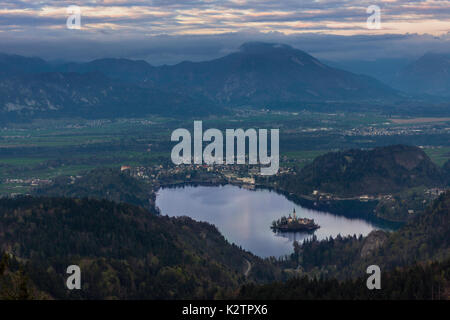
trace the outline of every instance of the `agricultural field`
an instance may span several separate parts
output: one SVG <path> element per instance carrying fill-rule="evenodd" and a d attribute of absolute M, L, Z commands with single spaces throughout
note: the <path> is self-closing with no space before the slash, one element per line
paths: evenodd
<path fill-rule="evenodd" d="M 24 124 L 16 124 L 0 128 L 0 194 L 11 193 L 25 193 L 35 184 L 43 183 L 61 175 L 79 175 L 96 167 L 145 166 L 170 163 L 170 151 L 174 143 L 170 141 L 171 132 L 177 128 L 186 128 L 192 132 L 194 119 L 151 117 L 138 119 L 94 120 L 71 119 L 51 120 L 38 120 Z M 402 125 L 381 114 L 367 113 L 316 113 L 308 111 L 293 112 L 243 109 L 233 116 L 209 117 L 203 120 L 203 128 L 216 128 L 223 130 L 230 128 L 280 129 L 280 156 L 281 166 L 302 166 L 313 161 L 315 157 L 331 151 L 355 148 L 371 148 L 377 146 L 402 143 L 422 146 L 431 159 L 439 165 L 443 165 L 450 157 L 450 140 L 446 122 L 427 122 L 423 120 L 419 123 L 407 121 Z"/>

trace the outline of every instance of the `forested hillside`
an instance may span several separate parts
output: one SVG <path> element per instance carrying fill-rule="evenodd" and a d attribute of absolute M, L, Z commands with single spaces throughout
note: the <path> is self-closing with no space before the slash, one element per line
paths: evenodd
<path fill-rule="evenodd" d="M 48 296 L 36 289 L 36 288 L 30 281 L 24 270 L 24 266 L 16 259 L 7 254 L 0 251 L 0 300 L 20 300 L 43 299 L 49 298 Z"/>
<path fill-rule="evenodd" d="M 209 224 L 196 222 L 187 217 L 173 218 L 155 215 L 142 208 L 126 204 L 118 204 L 104 200 L 26 197 L 0 200 L 0 252 L 6 252 L 12 263 L 0 277 L 9 298 L 29 298 L 42 297 L 62 299 L 107 299 L 111 298 L 134 299 L 216 298 L 235 297 L 238 287 L 243 286 L 239 298 L 297 298 L 302 299 L 325 298 L 402 298 L 430 299 L 430 295 L 445 298 L 448 290 L 449 238 L 450 192 L 443 195 L 426 210 L 399 230 L 391 233 L 376 231 L 365 237 L 339 237 L 322 241 L 312 240 L 295 246 L 295 252 L 288 261 L 263 260 L 228 243 L 215 227 Z M 366 267 L 373 264 L 379 265 L 385 278 L 383 294 L 371 295 L 365 287 Z M 84 290 L 70 291 L 65 288 L 66 267 L 73 264 L 80 265 L 82 272 Z M 276 281 L 286 280 L 289 275 L 297 278 L 283 284 Z M 258 283 L 274 281 L 271 285 L 260 287 Z M 444 261 L 441 264 L 428 265 L 436 261 Z M 246 277 L 246 271 L 250 264 L 251 271 Z M 409 268 L 419 262 L 419 266 Z"/>
<path fill-rule="evenodd" d="M 107 299 L 111 298 L 132 299 L 217 298 L 229 293 L 248 280 L 260 281 L 281 279 L 281 273 L 272 265 L 228 243 L 215 227 L 206 223 L 198 223 L 187 217 L 172 218 L 155 215 L 144 209 L 126 204 L 118 204 L 104 200 L 23 197 L 25 198 L 0 200 L 0 249 L 25 263 L 25 272 L 36 287 L 53 298 L 62 299 L 73 298 L 96 299 Z M 71 264 L 79 265 L 82 271 L 83 290 L 70 291 L 65 287 L 66 269 Z M 253 269 L 247 280 L 244 274 L 249 261 Z"/>
<path fill-rule="evenodd" d="M 381 283 L 381 290 L 368 290 L 366 284 L 367 277 L 361 277 L 355 280 L 349 280 L 342 282 L 332 279 L 316 279 L 312 280 L 307 277 L 296 278 L 289 280 L 285 283 L 278 282 L 260 286 L 252 284 L 243 286 L 238 295 L 239 299 L 300 300 L 339 300 L 343 299 L 348 300 L 446 300 L 450 299 L 450 260 L 443 261 L 445 262 L 419 265 L 403 269 L 397 269 L 394 271 L 382 274 Z"/>
<path fill-rule="evenodd" d="M 100 200 L 104 199 L 120 203 L 122 202 L 147 208 L 154 213 L 156 211 L 153 205 L 154 199 L 154 195 L 151 191 L 151 186 L 130 176 L 129 174 L 123 173 L 117 168 L 99 168 L 91 171 L 79 178 L 73 178 L 65 176 L 57 177 L 51 185 L 45 186 L 35 190 L 34 194 L 40 196 L 76 198 L 91 198 Z"/>
<path fill-rule="evenodd" d="M 450 192 L 446 192 L 426 210 L 397 231 L 389 233 L 382 231 L 374 231 L 366 237 L 339 237 L 322 241 L 313 240 L 307 241 L 302 245 L 296 245 L 294 253 L 290 262 L 286 262 L 286 266 L 293 268 L 298 268 L 301 274 L 306 274 L 313 277 L 325 277 L 342 279 L 355 278 L 362 276 L 365 272 L 366 267 L 373 264 L 379 265 L 382 270 L 393 270 L 398 267 L 404 267 L 412 265 L 417 262 L 440 261 L 450 258 Z"/>
<path fill-rule="evenodd" d="M 314 190 L 331 193 L 342 196 L 358 196 L 366 194 L 384 194 L 402 191 L 407 188 L 422 186 L 432 187 L 445 185 L 444 173 L 438 166 L 434 164 L 426 154 L 418 147 L 402 145 L 381 147 L 370 150 L 351 150 L 340 152 L 332 152 L 318 157 L 310 164 L 298 171 L 296 175 L 283 177 L 278 182 L 282 188 L 291 192 L 303 194 L 309 194 Z"/>
<path fill-rule="evenodd" d="M 312 240 L 296 246 L 291 262 L 284 262 L 286 267 L 295 268 L 294 277 L 286 282 L 277 282 L 263 285 L 247 284 L 242 287 L 238 295 L 240 299 L 289 299 L 310 300 L 323 299 L 377 299 L 390 300 L 394 299 L 441 300 L 450 299 L 450 192 L 446 192 L 425 211 L 398 231 L 390 233 L 375 230 L 367 237 L 339 237 L 322 241 Z M 367 277 L 366 270 L 369 265 L 378 265 L 381 270 L 381 290 L 368 290 L 366 284 Z"/>

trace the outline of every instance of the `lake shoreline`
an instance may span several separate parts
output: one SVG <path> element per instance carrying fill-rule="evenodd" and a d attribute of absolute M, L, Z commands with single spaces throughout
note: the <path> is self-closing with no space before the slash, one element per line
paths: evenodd
<path fill-rule="evenodd" d="M 261 257 L 290 255 L 293 251 L 293 242 L 296 241 L 300 243 L 315 236 L 319 240 L 340 236 L 365 236 L 374 230 L 380 229 L 390 231 L 387 226 L 369 221 L 366 216 L 354 214 L 345 216 L 312 208 L 305 207 L 296 199 L 271 188 L 257 188 L 253 190 L 227 183 L 219 184 L 190 182 L 161 185 L 156 194 L 156 204 L 164 215 L 173 216 L 188 216 L 197 221 L 204 221 L 216 226 L 219 230 L 228 240 Z M 299 217 L 314 218 L 321 227 L 317 232 L 310 234 L 300 232 L 284 235 L 275 233 L 269 228 L 274 220 L 291 213 L 294 207 Z"/>
<path fill-rule="evenodd" d="M 374 214 L 374 210 L 378 203 L 378 200 L 367 200 L 363 201 L 355 199 L 349 199 L 333 200 L 335 199 L 322 200 L 312 199 L 305 195 L 298 195 L 272 186 L 262 185 L 250 185 L 243 183 L 231 182 L 225 180 L 221 181 L 200 181 L 172 183 L 161 184 L 156 191 L 156 193 L 163 188 L 175 188 L 189 186 L 208 186 L 212 187 L 229 185 L 253 191 L 260 190 L 266 190 L 274 192 L 284 196 L 289 200 L 301 206 L 309 209 L 321 211 L 352 219 L 357 218 L 357 219 L 362 218 L 366 220 L 385 227 L 392 230 L 396 230 L 403 226 L 406 223 L 402 221 L 395 221 L 389 220 L 379 217 Z"/>

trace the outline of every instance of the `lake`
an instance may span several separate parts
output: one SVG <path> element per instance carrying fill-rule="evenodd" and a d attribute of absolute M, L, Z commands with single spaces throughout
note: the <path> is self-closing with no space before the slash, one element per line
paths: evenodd
<path fill-rule="evenodd" d="M 158 191 L 155 204 L 161 209 L 161 214 L 171 216 L 188 216 L 198 221 L 204 221 L 215 225 L 227 240 L 261 257 L 275 256 L 279 257 L 293 252 L 293 240 L 301 242 L 313 234 L 291 233 L 276 234 L 270 228 L 272 221 L 292 213 L 294 207 L 298 217 L 312 218 L 321 227 L 313 233 L 320 239 L 324 239 L 331 236 L 335 237 L 339 234 L 343 236 L 350 235 L 366 235 L 378 227 L 372 222 L 359 218 L 353 219 L 302 207 L 289 200 L 284 196 L 274 191 L 268 190 L 249 190 L 230 185 L 223 186 L 190 186 L 163 188 Z"/>

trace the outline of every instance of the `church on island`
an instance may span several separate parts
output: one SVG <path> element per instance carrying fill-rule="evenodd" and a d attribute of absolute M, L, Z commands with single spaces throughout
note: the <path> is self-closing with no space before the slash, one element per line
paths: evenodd
<path fill-rule="evenodd" d="M 314 221 L 313 219 L 303 218 L 297 217 L 296 212 L 294 207 L 292 215 L 290 213 L 287 218 L 284 216 L 277 220 L 272 222 L 271 228 L 275 231 L 286 232 L 303 232 L 301 231 L 310 232 L 314 231 L 320 227 Z"/>

